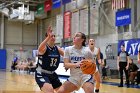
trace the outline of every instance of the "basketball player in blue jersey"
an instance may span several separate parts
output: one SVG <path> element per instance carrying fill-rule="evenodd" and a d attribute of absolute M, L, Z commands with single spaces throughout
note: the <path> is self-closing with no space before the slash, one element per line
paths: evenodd
<path fill-rule="evenodd" d="M 60 55 L 62 55 L 63 57 L 64 53 L 63 50 L 59 47 L 55 45 L 55 36 L 53 32 L 52 31 L 51 27 L 49 27 L 47 33 L 46 32 L 46 37 L 45 39 L 40 45 L 38 49 L 38 61 L 35 75 L 35 79 L 41 90 L 45 93 L 55 93 L 54 90 L 56 91 L 62 84 L 61 83 L 59 79 L 57 73 L 56 75 L 55 71 L 58 67 L 60 62 Z"/>
<path fill-rule="evenodd" d="M 92 54 L 89 49 L 88 50 L 86 46 L 85 48 L 85 44 L 86 38 L 85 34 L 84 34 L 80 32 L 76 33 L 73 39 L 73 44 L 75 45 L 71 46 L 65 48 L 64 57 L 64 65 L 65 67 L 70 69 L 70 76 L 67 81 L 64 82 L 62 86 L 61 86 L 57 92 L 58 93 L 70 93 L 74 91 L 75 90 L 79 89 L 79 87 L 82 87 L 85 92 L 86 93 L 93 93 L 94 91 L 94 86 L 92 76 L 87 74 L 83 74 L 80 68 L 81 63 L 83 59 L 92 59 Z"/>

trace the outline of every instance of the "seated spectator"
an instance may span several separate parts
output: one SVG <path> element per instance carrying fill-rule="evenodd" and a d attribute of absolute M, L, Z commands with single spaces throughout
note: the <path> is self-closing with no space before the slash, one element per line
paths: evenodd
<path fill-rule="evenodd" d="M 27 60 L 23 60 L 22 63 L 22 70 L 24 71 L 28 70 L 28 61 Z"/>
<path fill-rule="evenodd" d="M 22 68 L 22 61 L 18 60 L 17 61 L 16 69 L 20 71 L 20 70 L 24 70 Z"/>
<path fill-rule="evenodd" d="M 29 75 L 30 73 L 31 72 L 35 72 L 36 68 L 36 63 L 34 61 L 30 61 L 29 64 L 28 68 L 29 70 Z"/>
<path fill-rule="evenodd" d="M 137 80 L 136 78 L 137 85 L 140 84 L 140 68 L 137 73 Z"/>
<path fill-rule="evenodd" d="M 108 66 L 106 64 L 106 59 L 104 59 L 104 60 L 101 66 L 102 66 L 102 78 L 105 79 L 107 78 L 108 80 L 107 74 L 107 70 Z"/>
<path fill-rule="evenodd" d="M 11 72 L 16 69 L 17 62 L 16 61 L 12 61 L 11 70 Z"/>
<path fill-rule="evenodd" d="M 139 69 L 135 63 L 133 63 L 133 59 L 130 59 L 129 62 L 129 69 L 128 67 L 129 75 L 129 79 L 132 85 L 133 83 L 134 85 L 134 80 L 137 75 L 138 69 Z"/>
<path fill-rule="evenodd" d="M 140 65 L 140 47 L 139 49 L 137 59 L 137 60 Z"/>
<path fill-rule="evenodd" d="M 29 65 L 27 60 L 18 60 L 17 62 L 16 69 L 22 72 L 27 72 L 28 70 L 28 65 Z"/>

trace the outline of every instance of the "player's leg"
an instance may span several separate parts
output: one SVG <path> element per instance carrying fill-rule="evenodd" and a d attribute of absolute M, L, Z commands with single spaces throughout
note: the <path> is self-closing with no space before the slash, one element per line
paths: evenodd
<path fill-rule="evenodd" d="M 129 80 L 131 83 L 132 84 L 136 83 L 134 81 L 137 74 L 137 71 L 134 72 L 130 72 L 129 79 Z"/>
<path fill-rule="evenodd" d="M 82 87 L 85 92 L 86 93 L 94 93 L 94 84 L 89 82 L 85 82 L 83 85 L 83 87 Z"/>
<path fill-rule="evenodd" d="M 37 72 L 35 74 L 35 79 L 37 83 L 41 90 L 45 93 L 54 93 L 54 89 L 49 79 L 49 76 L 48 75 L 44 73 L 45 74 Z"/>
<path fill-rule="evenodd" d="M 120 85 L 117 87 L 123 87 L 123 68 L 121 66 L 119 70 L 120 76 Z"/>
<path fill-rule="evenodd" d="M 77 90 L 77 86 L 72 83 L 69 81 L 65 81 L 62 86 L 58 89 L 57 93 L 69 93 L 75 91 L 73 90 Z"/>
<path fill-rule="evenodd" d="M 97 71 L 93 76 L 95 80 L 96 84 L 95 87 L 96 89 L 95 88 L 95 93 L 98 93 L 99 91 L 101 81 L 101 77 L 99 71 Z"/>
<path fill-rule="evenodd" d="M 126 82 L 128 88 L 129 86 L 129 78 L 128 71 L 125 67 L 124 70 L 126 78 Z"/>
<path fill-rule="evenodd" d="M 60 88 L 62 84 L 60 80 L 59 79 L 58 75 L 55 73 L 52 74 L 54 75 L 49 76 L 49 79 L 53 87 L 54 91 L 56 91 Z"/>
<path fill-rule="evenodd" d="M 81 85 L 83 89 L 85 92 L 86 93 L 94 93 L 94 83 L 92 75 L 84 75 L 86 74 L 82 75 Z"/>
<path fill-rule="evenodd" d="M 51 84 L 47 83 L 44 83 L 43 87 L 41 87 L 41 90 L 45 93 L 54 93 L 54 90 Z"/>

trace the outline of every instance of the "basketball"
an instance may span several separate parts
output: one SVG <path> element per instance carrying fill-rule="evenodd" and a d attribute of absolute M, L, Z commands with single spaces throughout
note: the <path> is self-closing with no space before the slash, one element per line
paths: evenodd
<path fill-rule="evenodd" d="M 96 70 L 96 65 L 93 61 L 92 63 L 92 60 L 83 60 L 82 63 L 82 65 L 80 65 L 80 69 L 82 70 L 83 74 L 94 74 Z"/>

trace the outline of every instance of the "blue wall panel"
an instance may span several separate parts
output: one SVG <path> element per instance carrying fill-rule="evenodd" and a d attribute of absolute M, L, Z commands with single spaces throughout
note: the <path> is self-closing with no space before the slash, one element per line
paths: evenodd
<path fill-rule="evenodd" d="M 6 69 L 6 50 L 4 49 L 0 49 L 0 69 Z"/>

